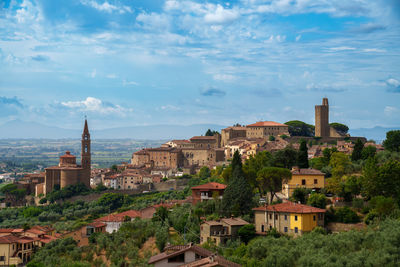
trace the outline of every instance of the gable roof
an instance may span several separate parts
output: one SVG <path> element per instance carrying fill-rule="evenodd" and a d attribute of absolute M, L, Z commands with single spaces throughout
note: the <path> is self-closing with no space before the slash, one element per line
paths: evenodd
<path fill-rule="evenodd" d="M 192 189 L 211 190 L 220 189 L 225 189 L 227 187 L 226 185 L 214 182 L 211 182 L 206 184 L 196 186 L 191 188 Z"/>
<path fill-rule="evenodd" d="M 259 121 L 261 122 L 257 122 L 252 124 L 247 125 L 247 127 L 261 127 L 278 126 L 283 126 L 288 127 L 288 125 L 282 124 L 277 122 L 269 121 Z"/>
<path fill-rule="evenodd" d="M 189 244 L 187 245 L 186 245 L 169 246 L 165 248 L 163 253 L 158 254 L 151 257 L 148 263 L 153 264 L 162 260 L 170 258 L 181 254 L 185 252 L 190 250 L 203 257 L 210 257 L 214 255 L 214 253 L 208 250 L 196 245 Z M 220 261 L 220 265 L 225 267 L 237 267 L 241 266 L 241 265 L 231 262 L 220 256 L 216 256 Z M 181 265 L 186 267 L 186 264 Z"/>
<path fill-rule="evenodd" d="M 139 211 L 133 210 L 129 210 L 124 212 L 116 214 L 109 214 L 100 218 L 96 219 L 95 222 L 122 222 L 124 221 L 126 216 L 131 217 L 129 218 L 141 217 L 141 212 Z"/>
<path fill-rule="evenodd" d="M 298 213 L 302 214 L 307 213 L 325 213 L 326 211 L 325 209 L 321 209 L 306 205 L 292 202 L 284 202 L 286 203 L 281 203 L 273 205 L 264 206 L 255 208 L 252 209 L 255 211 L 264 211 L 279 212 L 294 213 Z"/>
<path fill-rule="evenodd" d="M 290 172 L 292 172 L 292 174 L 297 175 L 326 175 L 320 171 L 316 169 L 308 168 L 303 168 L 301 169 L 294 169 Z"/>

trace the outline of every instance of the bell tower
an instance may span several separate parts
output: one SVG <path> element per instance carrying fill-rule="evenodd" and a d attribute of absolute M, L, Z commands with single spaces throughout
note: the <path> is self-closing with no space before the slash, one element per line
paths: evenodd
<path fill-rule="evenodd" d="M 90 174 L 91 166 L 91 150 L 90 146 L 91 144 L 90 139 L 90 135 L 86 118 L 85 117 L 85 121 L 84 130 L 83 131 L 81 145 L 82 143 L 81 152 L 81 164 L 82 168 L 89 171 L 89 175 Z"/>

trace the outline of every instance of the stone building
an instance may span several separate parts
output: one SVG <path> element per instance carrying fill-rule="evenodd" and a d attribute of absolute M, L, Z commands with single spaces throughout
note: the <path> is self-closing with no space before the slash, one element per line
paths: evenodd
<path fill-rule="evenodd" d="M 333 137 L 337 138 L 342 137 L 344 136 L 342 135 L 329 125 L 329 107 L 328 98 L 323 98 L 322 105 L 316 105 L 315 108 L 315 136 L 318 137 Z"/>
<path fill-rule="evenodd" d="M 271 136 L 288 135 L 289 135 L 288 129 L 288 125 L 283 124 L 271 121 L 261 121 L 253 124 L 247 125 L 246 128 L 247 128 L 246 135 L 247 138 L 263 138 Z"/>
<path fill-rule="evenodd" d="M 76 156 L 73 155 L 68 151 L 60 157 L 58 166 L 53 166 L 45 169 L 45 179 L 44 184 L 38 184 L 36 190 L 36 194 L 38 195 L 41 193 L 46 194 L 51 192 L 56 187 L 63 188 L 70 185 L 74 185 L 78 183 L 83 183 L 86 187 L 90 188 L 91 162 L 90 134 L 88 128 L 87 120 L 85 120 L 84 130 L 83 131 L 81 143 L 81 165 L 76 164 Z"/>
<path fill-rule="evenodd" d="M 221 147 L 225 147 L 225 145 L 227 145 L 230 140 L 237 138 L 246 138 L 246 131 L 247 131 L 246 127 L 240 126 L 232 126 L 221 130 Z"/>
<path fill-rule="evenodd" d="M 158 148 L 149 148 L 143 149 L 134 153 L 131 161 L 132 165 L 137 166 L 144 166 L 149 163 L 153 166 L 150 167 L 159 167 L 174 168 L 178 168 L 182 166 L 182 151 L 174 147 L 160 147 Z"/>
<path fill-rule="evenodd" d="M 207 242 L 213 242 L 217 245 L 224 244 L 229 240 L 236 238 L 238 236 L 237 232 L 242 226 L 250 224 L 244 220 L 240 218 L 224 218 L 219 220 L 213 221 L 206 221 L 200 225 L 200 244 L 203 244 Z"/>

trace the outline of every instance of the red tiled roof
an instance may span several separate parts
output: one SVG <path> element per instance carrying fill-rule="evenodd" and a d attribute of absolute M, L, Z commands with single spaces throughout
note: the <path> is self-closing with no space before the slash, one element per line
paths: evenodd
<path fill-rule="evenodd" d="M 316 169 L 308 168 L 304 168 L 302 169 L 294 169 L 290 172 L 292 172 L 292 174 L 297 175 L 323 175 L 325 174 L 320 171 Z"/>
<path fill-rule="evenodd" d="M 110 214 L 100 218 L 96 219 L 95 222 L 123 222 L 126 216 L 131 217 L 129 218 L 141 217 L 141 212 L 139 211 L 133 210 L 129 210 L 124 212 L 116 214 Z"/>
<path fill-rule="evenodd" d="M 20 238 L 13 235 L 8 235 L 4 236 L 1 236 L 0 239 L 0 244 L 4 244 L 17 243 Z"/>
<path fill-rule="evenodd" d="M 47 244 L 53 241 L 59 239 L 56 237 L 48 235 L 44 235 L 44 236 L 40 238 L 40 241 L 43 243 Z"/>
<path fill-rule="evenodd" d="M 65 158 L 76 158 L 76 156 L 72 155 L 71 155 L 70 151 L 66 151 L 66 153 L 60 157 Z"/>
<path fill-rule="evenodd" d="M 283 203 L 272 205 L 253 208 L 253 210 L 258 211 L 266 211 L 277 212 L 296 213 L 325 213 L 326 211 L 325 209 L 321 209 L 306 205 L 292 202 L 286 202 L 284 203 Z"/>
<path fill-rule="evenodd" d="M 215 140 L 217 139 L 213 136 L 192 136 L 194 137 L 190 138 L 190 140 L 197 140 L 195 139 L 204 140 Z"/>
<path fill-rule="evenodd" d="M 260 127 L 277 126 L 284 126 L 288 127 L 287 125 L 276 122 L 270 121 L 259 121 L 261 122 L 257 122 L 253 124 L 247 125 L 247 127 Z"/>
<path fill-rule="evenodd" d="M 104 223 L 100 222 L 96 221 L 98 222 L 94 221 L 96 222 L 93 222 L 87 225 L 90 226 L 97 228 L 108 226 Z"/>
<path fill-rule="evenodd" d="M 196 186 L 191 188 L 192 189 L 211 190 L 216 189 L 225 189 L 227 187 L 226 185 L 214 182 L 211 182 L 206 184 Z"/>

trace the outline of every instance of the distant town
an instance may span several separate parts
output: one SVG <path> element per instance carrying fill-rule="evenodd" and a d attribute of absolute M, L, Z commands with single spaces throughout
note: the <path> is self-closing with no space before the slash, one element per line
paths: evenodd
<path fill-rule="evenodd" d="M 284 123 L 272 121 L 260 121 L 247 125 L 236 124 L 218 131 L 210 129 L 188 139 L 163 141 L 158 147 L 145 147 L 132 152 L 130 160 L 102 168 L 92 165 L 93 152 L 89 121 L 85 119 L 81 139 L 79 163 L 76 155 L 69 150 L 60 156 L 58 164 L 53 166 L 34 166 L 37 170 L 17 176 L 6 172 L 0 174 L 2 199 L 0 217 L 0 264 L 7 266 L 46 266 L 52 263 L 44 258 L 50 243 L 75 249 L 78 256 L 73 259 L 66 252 L 61 255 L 71 264 L 81 262 L 90 266 L 194 266 L 251 266 L 253 256 L 246 260 L 228 253 L 229 248 L 242 245 L 251 248 L 256 242 L 263 243 L 265 238 L 298 237 L 284 242 L 299 242 L 301 235 L 312 233 L 323 236 L 355 230 L 359 231 L 398 214 L 398 206 L 400 165 L 398 156 L 400 145 L 399 131 L 390 131 L 382 145 L 362 137 L 349 136 L 347 125 L 329 121 L 329 101 L 323 97 L 322 104 L 315 106 L 315 126 L 297 120 Z M 116 259 L 111 253 L 116 240 L 124 235 L 134 243 L 126 243 L 114 253 L 124 252 L 125 257 Z M 134 247 L 137 253 L 131 256 L 128 251 Z M 85 258 L 84 253 L 91 253 L 91 258 Z M 7 164 L 1 162 L 3 170 Z"/>

